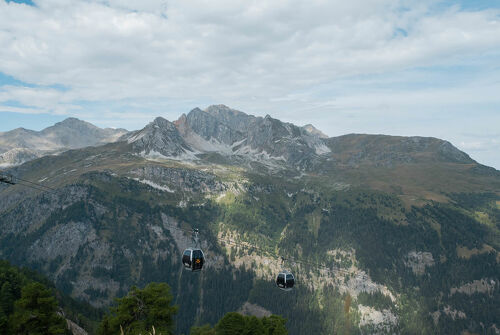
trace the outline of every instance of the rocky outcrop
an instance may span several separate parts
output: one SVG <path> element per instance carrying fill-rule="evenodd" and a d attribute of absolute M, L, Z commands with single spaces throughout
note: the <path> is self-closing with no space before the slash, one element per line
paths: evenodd
<path fill-rule="evenodd" d="M 23 164 L 23 163 L 37 158 L 43 154 L 39 151 L 36 151 L 31 149 L 21 148 L 15 148 L 0 154 L 0 167 L 4 167 Z"/>
<path fill-rule="evenodd" d="M 173 192 L 177 191 L 197 193 L 217 193 L 225 191 L 227 187 L 224 183 L 220 182 L 215 175 L 200 170 L 176 168 L 169 168 L 157 165 L 148 164 L 144 166 L 130 171 L 130 174 L 140 181 L 149 181 L 163 187 L 167 187 Z"/>
<path fill-rule="evenodd" d="M 421 275 L 425 273 L 426 267 L 432 267 L 435 263 L 434 258 L 430 252 L 424 252 L 410 251 L 406 257 L 404 263 L 406 266 L 411 268 L 414 274 Z"/>
<path fill-rule="evenodd" d="M 252 315 L 260 318 L 264 317 L 268 317 L 273 314 L 268 310 L 258 305 L 250 303 L 248 301 L 243 304 L 243 306 L 237 311 L 240 313 L 244 315 Z"/>
<path fill-rule="evenodd" d="M 467 283 L 459 287 L 452 287 L 450 290 L 450 295 L 455 295 L 453 294 L 460 293 L 470 295 L 476 293 L 480 293 L 484 294 L 491 295 L 494 290 L 495 290 L 495 286 L 499 284 L 498 280 L 484 278 L 480 280 L 475 280 L 469 283 Z"/>
<path fill-rule="evenodd" d="M 312 135 L 315 135 L 321 138 L 326 139 L 329 137 L 311 124 L 308 124 L 302 127 L 302 128 Z"/>
<path fill-rule="evenodd" d="M 172 158 L 188 154 L 194 155 L 193 149 L 184 141 L 174 123 L 158 116 L 153 122 L 149 123 L 146 127 L 141 130 L 132 132 L 120 138 L 121 141 L 127 141 L 132 147 L 134 151 L 148 157 L 167 157 Z"/>
<path fill-rule="evenodd" d="M 391 311 L 389 309 L 385 309 L 381 311 L 369 306 L 359 305 L 358 308 L 360 315 L 360 324 L 359 324 L 361 328 L 368 327 L 370 334 L 390 334 L 398 324 L 398 317 Z"/>

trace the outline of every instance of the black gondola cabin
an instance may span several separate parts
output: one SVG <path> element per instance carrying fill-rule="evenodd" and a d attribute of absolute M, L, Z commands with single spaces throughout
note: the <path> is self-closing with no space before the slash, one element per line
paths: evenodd
<path fill-rule="evenodd" d="M 190 269 L 192 271 L 198 271 L 202 270 L 204 262 L 204 255 L 202 250 L 200 249 L 193 249 L 189 248 L 191 249 L 186 249 L 183 254 L 182 261 L 183 264 L 186 269 Z"/>
<path fill-rule="evenodd" d="M 293 275 L 291 272 L 284 270 L 286 271 L 281 271 L 278 275 L 276 281 L 277 286 L 281 289 L 286 291 L 290 291 L 293 288 L 295 280 Z"/>

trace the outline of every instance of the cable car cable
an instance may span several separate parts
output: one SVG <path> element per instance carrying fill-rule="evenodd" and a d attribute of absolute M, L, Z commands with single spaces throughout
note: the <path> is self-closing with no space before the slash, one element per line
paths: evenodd
<path fill-rule="evenodd" d="M 53 188 L 42 184 L 36 183 L 26 180 L 16 177 L 14 177 L 14 178 L 23 182 L 24 182 L 37 186 L 41 187 L 46 188 L 52 191 L 56 191 L 57 190 Z"/>
<path fill-rule="evenodd" d="M 281 256 L 273 252 L 251 244 L 247 242 L 242 243 L 234 240 L 220 238 L 214 236 L 215 239 L 227 245 L 238 247 L 242 247 L 248 249 L 254 249 L 262 254 L 266 254 L 275 258 L 280 258 Z M 338 272 L 347 274 L 351 272 L 344 269 L 328 267 L 328 266 L 313 262 L 296 259 L 292 257 L 289 257 L 284 259 L 286 260 L 299 264 L 320 269 L 324 269 L 333 272 Z M 169 226 L 175 229 L 183 231 L 192 234 L 193 230 L 182 228 L 169 224 Z M 200 231 L 199 233 L 203 235 Z"/>
<path fill-rule="evenodd" d="M 0 172 L 0 182 L 7 184 L 14 185 L 19 185 L 32 188 L 40 191 L 47 192 L 54 192 L 57 190 L 53 188 L 45 185 L 44 185 L 27 180 L 7 174 Z"/>
<path fill-rule="evenodd" d="M 19 183 L 16 183 L 16 185 L 18 185 L 31 188 L 42 192 L 53 192 L 46 189 L 40 188 L 36 186 L 22 183 L 17 182 Z"/>

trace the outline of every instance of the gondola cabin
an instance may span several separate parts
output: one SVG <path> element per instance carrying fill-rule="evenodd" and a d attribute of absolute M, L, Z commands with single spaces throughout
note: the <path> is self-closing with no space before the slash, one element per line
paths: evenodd
<path fill-rule="evenodd" d="M 277 286 L 281 289 L 285 291 L 289 291 L 293 288 L 295 280 L 294 276 L 291 272 L 284 270 L 286 271 L 281 271 L 278 275 L 276 281 Z"/>
<path fill-rule="evenodd" d="M 182 261 L 183 264 L 186 269 L 190 269 L 192 271 L 198 271 L 202 270 L 204 262 L 204 255 L 202 250 L 200 249 L 192 249 L 190 248 L 185 250 L 183 254 Z"/>

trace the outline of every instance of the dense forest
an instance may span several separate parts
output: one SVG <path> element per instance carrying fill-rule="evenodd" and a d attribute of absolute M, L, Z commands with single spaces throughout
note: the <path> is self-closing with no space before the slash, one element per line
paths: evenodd
<path fill-rule="evenodd" d="M 42 334 L 46 335 L 71 334 L 66 319 L 76 315 L 73 309 L 85 307 L 82 305 L 76 307 L 72 303 L 71 298 L 61 296 L 46 278 L 30 270 L 12 266 L 6 261 L 0 261 L 0 334 Z M 170 287 L 165 283 L 151 283 L 142 289 L 133 286 L 130 291 L 124 297 L 116 299 L 114 305 L 103 315 L 102 320 L 98 320 L 99 312 L 88 306 L 85 312 L 92 315 L 93 320 L 86 319 L 86 329 L 91 333 L 95 333 L 99 335 L 130 335 L 147 334 L 170 335 L 175 333 L 175 319 L 179 306 L 172 304 L 173 297 L 170 291 Z M 194 325 L 190 331 L 189 335 L 288 335 L 285 325 L 286 320 L 279 316 L 275 315 L 260 318 L 229 312 L 212 327 L 208 324 L 199 327 Z M 70 310 L 71 314 L 66 314 L 66 310 Z"/>

